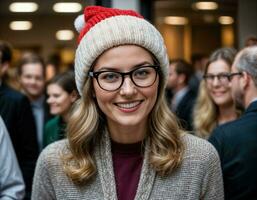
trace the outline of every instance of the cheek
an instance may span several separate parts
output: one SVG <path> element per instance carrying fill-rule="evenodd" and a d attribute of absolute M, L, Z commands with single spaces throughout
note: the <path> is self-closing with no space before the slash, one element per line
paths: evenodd
<path fill-rule="evenodd" d="M 212 89 L 212 88 L 211 84 L 209 84 L 205 83 L 206 88 L 208 92 Z"/>
<path fill-rule="evenodd" d="M 143 92 L 142 90 L 142 94 L 150 101 L 150 105 L 153 105 L 151 106 L 155 105 L 157 99 L 158 93 L 158 84 L 154 84 L 153 86 L 149 88 L 145 88 Z"/>
<path fill-rule="evenodd" d="M 103 105 L 111 101 L 113 97 L 112 93 L 110 92 L 105 91 L 100 88 L 97 83 L 94 83 L 93 85 L 94 89 L 93 93 L 99 106 L 103 111 L 104 107 Z"/>

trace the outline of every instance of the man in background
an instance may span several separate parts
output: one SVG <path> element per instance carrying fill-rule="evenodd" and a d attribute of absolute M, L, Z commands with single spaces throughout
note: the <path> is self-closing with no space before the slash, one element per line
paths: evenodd
<path fill-rule="evenodd" d="M 191 76 L 193 72 L 192 66 L 188 63 L 182 59 L 178 59 L 170 61 L 169 70 L 168 84 L 167 85 L 168 93 L 171 93 L 170 98 L 168 98 L 168 105 L 169 103 L 171 109 L 177 116 L 180 120 L 182 127 L 186 129 L 187 130 L 192 130 L 192 111 L 194 104 L 196 96 L 195 92 L 190 88 L 188 84 Z"/>
<path fill-rule="evenodd" d="M 4 41 L 0 41 L 0 113 L 10 135 L 11 140 L 13 144 L 15 151 L 23 176 L 26 186 L 26 195 L 29 200 L 29 198 L 32 184 L 32 180 L 35 166 L 38 155 L 38 146 L 36 136 L 36 128 L 34 119 L 30 105 L 29 101 L 26 96 L 25 96 L 6 85 L 4 81 L 4 77 L 10 65 L 12 56 L 10 45 Z"/>
<path fill-rule="evenodd" d="M 246 109 L 245 113 L 237 120 L 223 125 L 215 129 L 209 140 L 216 148 L 220 156 L 223 173 L 224 185 L 225 199 L 232 200 L 239 199 L 256 200 L 257 196 L 257 127 L 257 46 L 253 46 L 244 49 L 238 53 L 232 66 L 230 78 L 231 80 L 231 89 L 233 98 L 238 106 L 242 106 Z"/>
<path fill-rule="evenodd" d="M 34 116 L 36 124 L 37 132 L 37 139 L 40 152 L 43 147 L 43 139 L 44 127 L 45 123 L 49 120 L 51 116 L 49 113 L 49 108 L 46 102 L 45 89 L 45 64 L 42 58 L 36 54 L 32 53 L 28 53 L 23 56 L 18 67 L 19 83 L 20 81 L 21 90 L 29 99 Z"/>

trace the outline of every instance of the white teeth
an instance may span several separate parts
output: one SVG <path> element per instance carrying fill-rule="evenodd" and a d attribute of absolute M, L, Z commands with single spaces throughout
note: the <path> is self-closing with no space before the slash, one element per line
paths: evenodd
<path fill-rule="evenodd" d="M 119 107 L 129 109 L 135 107 L 141 103 L 139 102 L 135 102 L 131 103 L 119 103 L 117 104 Z"/>

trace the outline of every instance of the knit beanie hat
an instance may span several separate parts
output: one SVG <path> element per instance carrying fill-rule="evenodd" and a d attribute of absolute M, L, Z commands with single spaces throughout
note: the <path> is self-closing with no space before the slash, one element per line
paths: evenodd
<path fill-rule="evenodd" d="M 77 87 L 81 96 L 82 94 L 83 86 L 93 63 L 103 52 L 113 47 L 121 45 L 132 44 L 137 45 L 146 49 L 153 54 L 158 61 L 165 80 L 164 81 L 166 84 L 167 75 L 167 71 L 169 63 L 165 45 L 162 36 L 154 26 L 147 21 L 138 13 L 132 10 L 124 10 L 112 8 L 107 8 L 99 6 L 87 6 L 84 11 L 84 15 L 79 16 L 75 21 L 75 27 L 80 34 L 78 41 L 79 42 L 75 56 L 75 78 Z"/>

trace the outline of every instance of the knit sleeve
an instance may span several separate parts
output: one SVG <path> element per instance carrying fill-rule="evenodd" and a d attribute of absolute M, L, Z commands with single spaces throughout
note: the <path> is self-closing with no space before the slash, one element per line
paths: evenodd
<path fill-rule="evenodd" d="M 223 183 L 222 172 L 221 168 L 220 161 L 218 154 L 214 147 L 211 144 L 210 146 L 210 150 L 208 158 L 207 156 L 206 167 L 206 173 L 203 182 L 201 199 L 206 200 L 214 199 L 217 200 L 223 200 L 224 198 L 224 190 Z"/>
<path fill-rule="evenodd" d="M 51 163 L 50 160 L 51 154 L 47 151 L 47 147 L 41 154 L 38 159 L 36 167 L 33 181 L 32 194 L 32 200 L 51 200 L 56 199 L 53 186 L 51 182 L 51 178 L 49 170 L 51 170 L 50 163 Z"/>

